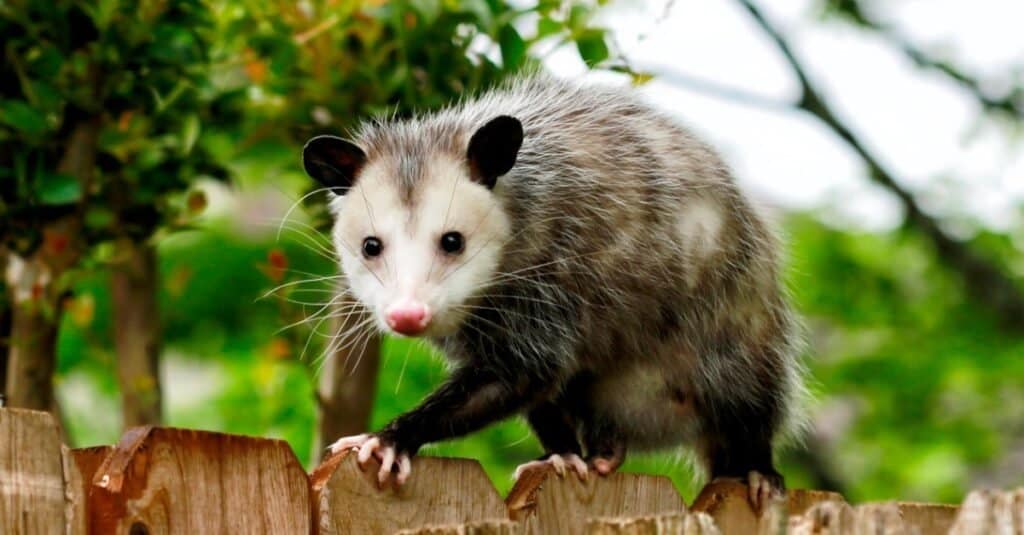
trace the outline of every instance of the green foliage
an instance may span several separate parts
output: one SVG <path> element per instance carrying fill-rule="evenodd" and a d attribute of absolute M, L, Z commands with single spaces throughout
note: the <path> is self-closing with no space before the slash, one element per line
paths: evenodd
<path fill-rule="evenodd" d="M 1023 431 L 1019 400 L 1024 394 L 1020 378 L 1024 372 L 1024 339 L 1018 334 L 999 329 L 999 318 L 968 299 L 957 278 L 948 272 L 921 238 L 901 231 L 880 235 L 830 229 L 808 217 L 793 217 L 789 226 L 793 242 L 792 284 L 802 312 L 809 318 L 814 341 L 810 362 L 822 407 L 839 414 L 848 413 L 849 423 L 836 416 L 843 437 L 833 445 L 834 467 L 849 485 L 851 499 L 894 497 L 956 501 L 985 473 L 996 468 L 982 468 L 1004 457 Z M 1009 478 L 1005 484 L 1024 483 L 1019 476 Z"/>
<path fill-rule="evenodd" d="M 197 178 L 223 175 L 219 165 L 195 145 L 202 126 L 220 96 L 211 86 L 209 54 L 214 22 L 203 2 L 197 0 L 125 2 L 112 0 L 98 3 L 82 1 L 50 2 L 16 2 L 0 5 L 0 31 L 5 37 L 5 61 L 0 66 L 0 165 L 7 177 L 0 189 L 0 241 L 27 255 L 40 244 L 39 230 L 49 222 L 74 214 L 79 207 L 86 207 L 83 237 L 90 245 L 119 235 L 146 240 L 162 223 L 173 222 L 182 213 L 166 196 L 187 189 Z M 62 160 L 95 160 L 97 169 L 60 169 Z"/>
<path fill-rule="evenodd" d="M 194 187 L 199 180 L 231 178 L 239 198 L 270 186 L 277 196 L 297 201 L 312 187 L 298 165 L 301 143 L 314 133 L 341 133 L 366 116 L 434 109 L 538 64 L 533 55 L 542 43 L 573 44 L 587 64 L 621 70 L 603 30 L 590 24 L 598 3 L 541 2 L 524 8 L 493 0 L 309 1 L 257 0 L 157 1 L 0 2 L 0 28 L 5 40 L 5 61 L 0 64 L 0 240 L 22 251 L 37 247 L 44 223 L 79 212 L 90 249 L 75 273 L 59 339 L 59 382 L 66 422 L 76 444 L 110 443 L 119 436 L 117 383 L 114 377 L 107 267 L 111 257 L 110 236 L 158 237 L 165 346 L 164 369 L 170 424 L 287 439 L 307 466 L 314 458 L 316 407 L 313 390 L 324 344 L 314 325 L 298 323 L 322 301 L 330 281 L 264 296 L 278 285 L 335 272 L 334 262 L 324 256 L 325 239 L 306 226 L 323 223 L 322 199 L 314 195 L 309 218 L 290 218 L 279 241 L 252 200 L 222 217 L 196 218 L 208 201 Z M 998 319 L 971 301 L 924 241 L 904 232 L 868 233 L 828 227 L 812 214 L 797 214 L 787 220 L 791 263 L 789 277 L 797 305 L 807 318 L 810 341 L 807 360 L 817 401 L 809 413 L 832 434 L 814 444 L 853 500 L 893 498 L 959 501 L 964 491 L 980 483 L 1023 484 L 1019 468 L 1005 462 L 1024 442 L 1024 339 L 997 327 Z M 435 353 L 407 341 L 387 340 L 373 419 L 375 427 L 413 406 L 445 376 L 444 363 Z M 541 453 L 522 421 L 511 420 L 466 438 L 428 448 L 426 452 L 479 458 L 500 489 L 508 489 L 513 466 Z M 77 126 L 98 121 L 96 175 L 89 185 L 57 168 Z M 1021 230 L 979 232 L 973 244 L 1021 278 Z M 630 458 L 625 469 L 670 475 L 689 498 L 696 490 L 690 470 L 677 454 Z M 791 487 L 816 482 L 805 452 L 792 447 L 781 459 Z M 856 3 L 837 1 L 827 6 L 856 17 Z"/>

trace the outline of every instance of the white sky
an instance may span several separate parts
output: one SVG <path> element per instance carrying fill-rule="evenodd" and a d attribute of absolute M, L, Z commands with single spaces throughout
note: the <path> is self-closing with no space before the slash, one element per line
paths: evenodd
<path fill-rule="evenodd" d="M 620 0 L 602 11 L 601 24 L 611 29 L 624 54 L 636 68 L 653 73 L 657 78 L 641 89 L 653 103 L 677 115 L 724 153 L 744 187 L 762 201 L 792 208 L 831 207 L 827 212 L 838 222 L 885 229 L 899 221 L 899 208 L 889 194 L 867 183 L 860 160 L 813 117 L 797 112 L 763 108 L 718 97 L 671 80 L 673 72 L 781 101 L 794 100 L 798 85 L 773 45 L 734 0 L 677 0 L 661 22 L 666 0 Z M 908 188 L 916 192 L 927 208 L 942 216 L 965 216 L 1002 229 L 1023 217 L 1018 207 L 1024 199 L 1024 137 L 1013 138 L 1005 127 L 988 120 L 978 122 L 978 103 L 941 75 L 922 71 L 880 39 L 838 21 L 822 21 L 812 0 L 760 0 L 761 9 L 786 33 L 795 51 L 841 116 Z M 948 54 L 967 69 L 996 84 L 1024 77 L 1024 0 L 891 0 L 876 2 L 878 18 L 894 25 L 922 49 Z M 561 76 L 579 76 L 586 71 L 573 48 L 554 51 L 546 60 L 549 68 Z"/>

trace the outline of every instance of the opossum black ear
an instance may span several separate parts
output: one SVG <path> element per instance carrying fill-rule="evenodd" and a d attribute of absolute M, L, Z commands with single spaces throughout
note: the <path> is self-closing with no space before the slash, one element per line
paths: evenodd
<path fill-rule="evenodd" d="M 351 142 L 335 136 L 322 135 L 315 137 L 308 141 L 303 150 L 303 166 L 308 175 L 338 195 L 344 195 L 354 182 L 356 175 L 365 162 L 366 156 L 362 149 Z"/>
<path fill-rule="evenodd" d="M 523 140 L 523 127 L 519 120 L 510 116 L 498 116 L 490 121 L 475 132 L 470 140 L 467 152 L 467 156 L 474 179 L 489 188 L 493 188 L 498 178 L 508 172 L 514 165 Z"/>

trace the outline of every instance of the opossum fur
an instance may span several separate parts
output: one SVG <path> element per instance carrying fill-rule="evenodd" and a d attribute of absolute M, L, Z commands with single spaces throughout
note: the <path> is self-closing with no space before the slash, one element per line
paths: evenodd
<path fill-rule="evenodd" d="M 770 228 L 737 187 L 722 158 L 678 123 L 643 102 L 634 91 L 531 76 L 432 114 L 406 119 L 384 119 L 365 123 L 350 141 L 323 137 L 312 140 L 303 154 L 307 171 L 332 190 L 333 234 L 348 290 L 386 332 L 385 311 L 397 301 L 416 301 L 431 310 L 430 323 L 422 334 L 435 342 L 455 365 L 449 379 L 417 407 L 372 436 L 401 453 L 414 454 L 422 444 L 462 435 L 514 414 L 524 414 L 548 453 L 621 459 L 625 451 L 691 445 L 711 477 L 744 477 L 756 471 L 783 485 L 773 463 L 773 445 L 793 418 L 794 401 L 801 396 L 800 331 L 780 283 L 779 246 Z M 458 255 L 440 250 L 437 242 L 448 231 L 460 232 L 466 244 Z M 381 245 L 379 257 L 360 254 L 365 240 L 372 235 Z"/>

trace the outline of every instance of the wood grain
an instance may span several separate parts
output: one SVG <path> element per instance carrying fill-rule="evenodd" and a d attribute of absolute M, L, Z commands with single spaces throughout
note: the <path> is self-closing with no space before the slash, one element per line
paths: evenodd
<path fill-rule="evenodd" d="M 934 504 L 911 502 L 895 502 L 901 513 L 905 524 L 909 527 L 916 528 L 921 535 L 946 535 L 952 526 L 959 511 L 959 507 L 955 505 L 943 504 Z"/>
<path fill-rule="evenodd" d="M 710 516 L 703 513 L 691 513 L 678 513 L 640 517 L 614 518 L 601 518 L 588 521 L 587 529 L 588 535 L 717 535 L 721 533 Z"/>
<path fill-rule="evenodd" d="M 395 535 L 521 535 L 522 527 L 519 523 L 509 520 L 496 520 L 492 521 L 477 522 L 458 525 L 449 525 L 427 526 L 420 528 L 405 529 L 397 531 Z"/>
<path fill-rule="evenodd" d="M 311 477 L 314 523 L 320 535 L 351 533 L 393 533 L 399 530 L 431 525 L 447 525 L 494 520 L 507 520 L 507 514 L 500 497 L 478 462 L 464 459 L 417 457 L 412 460 L 412 473 L 406 484 L 397 489 L 390 485 L 383 489 L 377 488 L 376 475 L 379 464 L 372 459 L 365 472 L 361 470 L 352 453 L 341 452 L 331 456 L 312 472 Z"/>
<path fill-rule="evenodd" d="M 88 500 L 92 533 L 113 534 L 300 534 L 309 532 L 310 512 L 308 479 L 288 445 L 282 441 L 172 428 L 137 427 L 129 429 L 97 469 L 93 477 Z"/>
<path fill-rule="evenodd" d="M 550 467 L 538 467 L 523 472 L 516 484 L 507 497 L 506 504 L 513 519 L 523 522 L 527 533 L 536 534 L 558 533 L 563 534 L 586 534 L 588 520 L 604 517 L 654 515 L 686 512 L 685 504 L 669 479 L 664 477 L 622 473 L 616 473 L 606 477 L 592 476 L 582 483 L 573 474 L 561 479 Z"/>
<path fill-rule="evenodd" d="M 827 501 L 846 502 L 840 494 L 825 491 L 794 489 L 787 491 L 785 501 L 781 504 L 781 511 L 769 509 L 763 515 L 751 507 L 748 497 L 748 486 L 737 480 L 719 480 L 707 484 L 694 501 L 691 510 L 709 514 L 724 535 L 756 533 L 777 533 L 784 530 L 786 517 L 800 515 L 815 505 Z"/>
<path fill-rule="evenodd" d="M 88 505 L 88 499 L 94 473 L 110 453 L 115 449 L 111 446 L 96 446 L 94 447 L 70 449 L 63 447 L 65 463 L 66 484 L 68 500 L 72 509 L 72 533 L 87 533 L 89 512 Z"/>
<path fill-rule="evenodd" d="M 65 497 L 65 484 L 62 452 L 58 426 L 48 413 L 18 409 L 0 409 L 0 532 L 21 535 L 46 535 L 64 533 L 66 524 L 74 512 Z"/>
<path fill-rule="evenodd" d="M 966 497 L 950 530 L 950 535 L 962 535 L 1007 534 L 1017 535 L 1024 534 L 1024 487 L 1013 491 L 1007 491 L 981 490 L 972 492 Z"/>
<path fill-rule="evenodd" d="M 902 514 L 897 504 L 893 502 L 881 503 L 870 503 L 853 507 L 845 503 L 829 501 L 814 506 L 803 515 L 790 517 L 788 534 L 795 535 L 859 535 L 863 534 L 882 535 L 915 535 L 921 533 L 904 522 Z"/>

